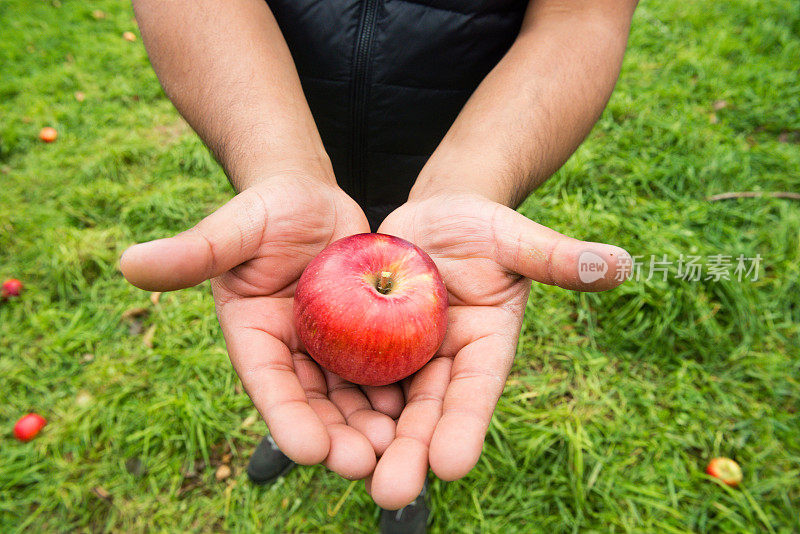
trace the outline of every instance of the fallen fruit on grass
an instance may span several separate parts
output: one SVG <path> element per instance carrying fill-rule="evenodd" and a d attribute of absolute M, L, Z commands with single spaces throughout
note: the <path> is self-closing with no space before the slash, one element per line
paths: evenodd
<path fill-rule="evenodd" d="M 40 130 L 39 135 L 40 140 L 44 142 L 49 143 L 54 142 L 56 139 L 58 134 L 55 128 L 51 127 L 45 127 Z"/>
<path fill-rule="evenodd" d="M 706 473 L 720 480 L 729 486 L 735 487 L 742 481 L 743 477 L 742 471 L 739 465 L 732 459 L 724 457 L 718 457 L 712 459 L 709 463 L 706 469 Z"/>
<path fill-rule="evenodd" d="M 29 413 L 18 420 L 13 429 L 14 436 L 19 440 L 23 442 L 29 441 L 35 437 L 46 424 L 46 419 L 35 413 Z"/>
<path fill-rule="evenodd" d="M 365 233 L 343 238 L 331 244 L 309 263 L 299 281 L 295 292 L 294 313 L 296 329 L 309 355 L 324 368 L 356 384 L 376 386 L 396 382 L 419 370 L 430 360 L 444 339 L 447 322 L 448 295 L 435 264 L 425 252 L 411 243 L 390 235 Z"/>
<path fill-rule="evenodd" d="M 0 295 L 3 299 L 14 297 L 18 297 L 21 293 L 23 286 L 22 282 L 20 280 L 11 278 L 3 282 L 2 287 L 0 287 Z"/>
<path fill-rule="evenodd" d="M 232 474 L 232 469 L 227 465 L 223 464 L 218 467 L 215 473 L 215 477 L 217 481 L 221 481 L 229 478 Z"/>

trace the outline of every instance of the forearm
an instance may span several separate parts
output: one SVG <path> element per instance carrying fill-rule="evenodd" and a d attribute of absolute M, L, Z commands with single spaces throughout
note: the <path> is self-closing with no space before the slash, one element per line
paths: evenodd
<path fill-rule="evenodd" d="M 410 200 L 446 191 L 475 192 L 513 208 L 523 201 L 531 191 L 556 171 L 577 148 L 602 113 L 618 77 L 626 45 L 630 22 L 636 2 L 631 0 L 533 0 L 529 7 L 519 36 L 507 54 L 480 84 L 420 174 L 411 192 Z"/>
<path fill-rule="evenodd" d="M 133 0 L 134 9 L 152 65 L 168 97 L 216 156 L 236 189 L 241 191 L 265 176 L 278 173 L 298 173 L 333 182 L 333 171 L 305 99 L 290 52 L 271 12 L 263 0 Z"/>

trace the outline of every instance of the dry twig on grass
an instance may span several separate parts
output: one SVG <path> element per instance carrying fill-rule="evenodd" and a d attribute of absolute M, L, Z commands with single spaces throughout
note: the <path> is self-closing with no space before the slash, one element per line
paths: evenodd
<path fill-rule="evenodd" d="M 757 198 L 762 197 L 783 198 L 796 200 L 800 200 L 800 193 L 790 192 L 756 192 L 751 191 L 749 192 L 729 192 L 713 195 L 706 198 L 707 201 L 716 201 L 743 198 Z"/>

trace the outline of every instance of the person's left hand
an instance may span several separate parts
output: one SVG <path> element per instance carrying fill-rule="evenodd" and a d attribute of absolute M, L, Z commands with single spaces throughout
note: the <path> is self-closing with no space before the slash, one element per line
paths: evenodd
<path fill-rule="evenodd" d="M 406 239 L 426 251 L 436 263 L 449 293 L 448 330 L 443 344 L 428 365 L 404 381 L 405 405 L 397 423 L 395 438 L 380 459 L 373 474 L 366 482 L 368 490 L 377 504 L 386 509 L 398 509 L 412 502 L 422 489 L 429 466 L 443 480 L 456 480 L 466 475 L 477 464 L 492 413 L 502 391 L 513 360 L 532 279 L 544 283 L 580 291 L 600 291 L 615 287 L 626 277 L 631 255 L 619 247 L 576 240 L 533 222 L 512 209 L 477 195 L 453 192 L 406 203 L 389 215 L 377 231 Z M 578 274 L 579 257 L 585 252 L 595 253 L 593 260 L 606 262 L 608 268 L 599 280 L 583 283 Z"/>

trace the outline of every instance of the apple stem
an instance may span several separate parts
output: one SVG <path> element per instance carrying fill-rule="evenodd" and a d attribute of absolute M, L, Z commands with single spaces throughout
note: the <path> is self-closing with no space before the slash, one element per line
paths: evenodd
<path fill-rule="evenodd" d="M 389 293 L 392 287 L 392 272 L 386 271 L 382 271 L 379 278 L 377 283 L 376 288 L 380 293 L 385 295 Z"/>

